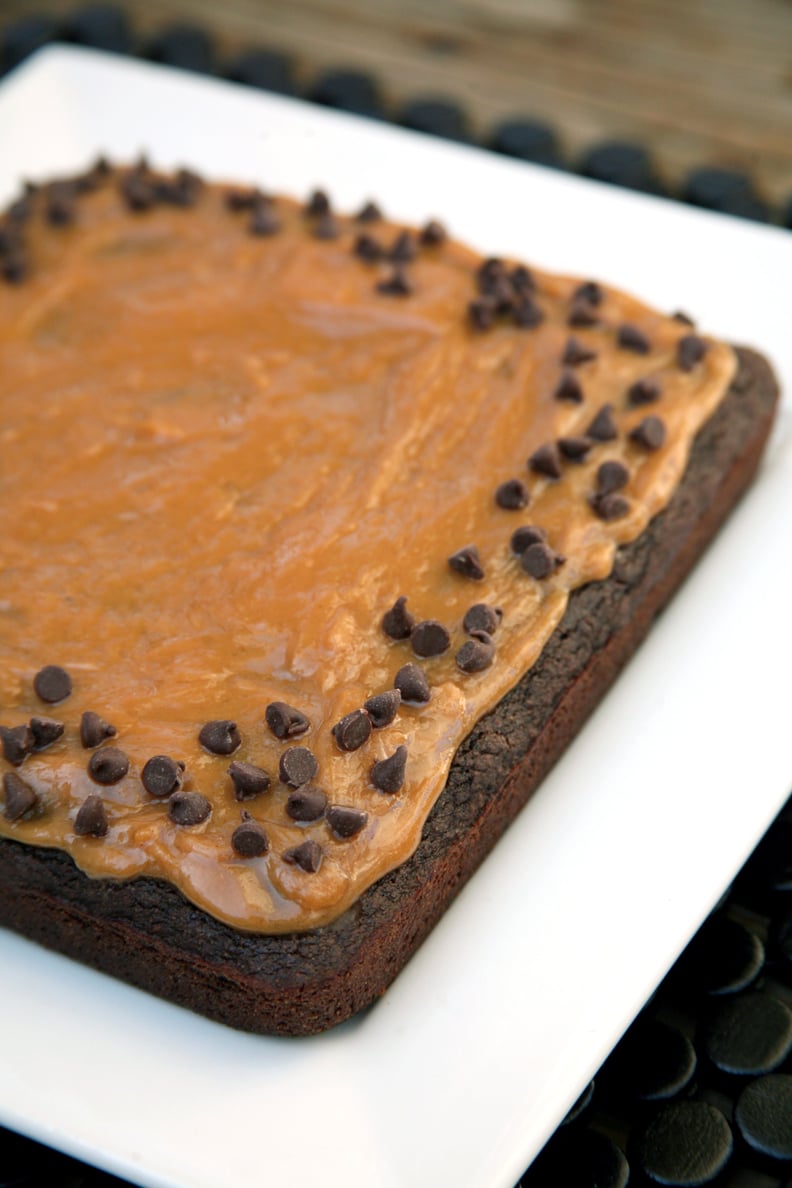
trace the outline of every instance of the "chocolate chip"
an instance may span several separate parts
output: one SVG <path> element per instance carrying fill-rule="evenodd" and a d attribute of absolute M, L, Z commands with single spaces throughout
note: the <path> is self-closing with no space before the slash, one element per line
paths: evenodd
<path fill-rule="evenodd" d="M 666 430 L 664 422 L 656 416 L 647 416 L 629 433 L 629 440 L 647 451 L 653 451 L 661 448 L 665 440 Z"/>
<path fill-rule="evenodd" d="M 554 479 L 560 478 L 562 473 L 560 458 L 557 446 L 553 443 L 547 443 L 536 450 L 528 460 L 528 468 L 535 473 Z"/>
<path fill-rule="evenodd" d="M 516 294 L 510 281 L 506 275 L 495 275 L 488 284 L 484 296 L 493 302 L 497 313 L 505 313 L 513 308 Z"/>
<path fill-rule="evenodd" d="M 500 258 L 493 257 L 489 257 L 482 262 L 476 271 L 475 275 L 478 288 L 480 292 L 487 292 L 495 279 L 507 275 L 507 271 L 506 266 Z"/>
<path fill-rule="evenodd" d="M 384 614 L 382 621 L 382 628 L 386 635 L 395 640 L 408 638 L 416 620 L 406 609 L 407 597 L 399 596 L 391 609 Z"/>
<path fill-rule="evenodd" d="M 560 400 L 564 400 L 576 403 L 582 403 L 584 399 L 584 394 L 582 386 L 576 374 L 571 370 L 568 369 L 563 372 L 560 380 L 553 394 L 555 399 Z"/>
<path fill-rule="evenodd" d="M 88 764 L 88 773 L 94 781 L 103 785 L 111 785 L 117 783 L 127 775 L 130 767 L 128 757 L 122 751 L 114 747 L 103 747 L 92 754 Z"/>
<path fill-rule="evenodd" d="M 485 632 L 489 635 L 494 634 L 502 619 L 502 611 L 485 603 L 477 603 L 470 607 L 463 618 L 463 628 L 466 633 Z"/>
<path fill-rule="evenodd" d="M 340 228 L 337 221 L 331 212 L 326 212 L 318 217 L 314 225 L 312 232 L 315 238 L 322 240 L 331 240 L 337 238 L 340 234 Z"/>
<path fill-rule="evenodd" d="M 588 300 L 576 297 L 573 302 L 568 319 L 569 326 L 584 327 L 596 325 L 599 320 L 598 312 L 595 306 Z"/>
<path fill-rule="evenodd" d="M 236 853 L 245 858 L 252 858 L 261 856 L 269 850 L 269 841 L 263 827 L 245 813 L 243 821 L 234 831 L 231 838 L 232 847 Z"/>
<path fill-rule="evenodd" d="M 197 173 L 182 167 L 170 181 L 163 196 L 164 200 L 174 205 L 187 208 L 195 205 L 203 187 L 203 180 Z"/>
<path fill-rule="evenodd" d="M 371 783 L 380 791 L 391 794 L 398 792 L 403 786 L 405 778 L 405 770 L 408 753 L 407 747 L 401 744 L 392 755 L 373 764 L 370 774 Z"/>
<path fill-rule="evenodd" d="M 180 826 L 192 826 L 202 823 L 211 815 L 211 804 L 205 796 L 198 792 L 188 792 L 178 791 L 172 795 L 168 803 L 168 815 L 173 822 Z"/>
<path fill-rule="evenodd" d="M 424 225 L 420 233 L 420 242 L 422 246 L 431 247 L 439 246 L 447 240 L 448 236 L 446 229 L 443 224 L 436 220 L 431 220 Z"/>
<path fill-rule="evenodd" d="M 369 223 L 381 220 L 383 217 L 381 210 L 377 204 L 371 201 L 367 201 L 355 217 L 357 222 L 362 223 Z"/>
<path fill-rule="evenodd" d="M 522 296 L 526 296 L 535 290 L 536 284 L 535 280 L 529 269 L 523 265 L 518 265 L 513 268 L 509 274 L 509 279 L 515 291 Z"/>
<path fill-rule="evenodd" d="M 45 749 L 62 737 L 64 730 L 64 724 L 48 717 L 35 716 L 30 719 L 30 726 L 34 739 L 34 750 L 40 751 Z"/>
<path fill-rule="evenodd" d="M 622 518 L 629 513 L 630 507 L 629 502 L 623 495 L 613 493 L 597 494 L 591 497 L 590 504 L 599 518 L 608 522 Z"/>
<path fill-rule="evenodd" d="M 138 167 L 121 176 L 119 187 L 122 198 L 128 209 L 136 213 L 140 213 L 151 209 L 156 203 L 156 194 L 153 181 L 148 177 Z"/>
<path fill-rule="evenodd" d="M 413 627 L 411 634 L 411 644 L 416 655 L 422 658 L 439 656 L 448 650 L 450 646 L 450 636 L 448 630 L 437 620 L 424 620 Z"/>
<path fill-rule="evenodd" d="M 618 328 L 617 341 L 619 347 L 640 354 L 648 354 L 652 348 L 647 336 L 637 327 L 626 322 Z"/>
<path fill-rule="evenodd" d="M 584 461 L 593 444 L 590 439 L 584 436 L 571 436 L 558 439 L 558 447 L 560 452 L 566 460 L 580 463 Z"/>
<path fill-rule="evenodd" d="M 145 789 L 150 795 L 160 798 L 167 797 L 180 789 L 183 781 L 184 764 L 176 761 L 167 755 L 155 755 L 145 763 L 141 773 L 141 781 Z"/>
<path fill-rule="evenodd" d="M 497 312 L 497 303 L 492 297 L 484 296 L 473 300 L 468 305 L 468 320 L 476 330 L 485 331 L 493 325 Z"/>
<path fill-rule="evenodd" d="M 635 407 L 655 402 L 659 399 L 661 392 L 660 383 L 650 378 L 642 378 L 633 383 L 627 391 L 627 399 L 628 405 Z"/>
<path fill-rule="evenodd" d="M 485 575 L 476 545 L 470 545 L 464 547 L 453 554 L 448 559 L 448 564 L 453 571 L 464 577 L 474 580 L 483 580 Z"/>
<path fill-rule="evenodd" d="M 326 812 L 326 819 L 336 837 L 343 840 L 349 839 L 359 833 L 367 823 L 368 814 L 348 806 L 330 805 Z"/>
<path fill-rule="evenodd" d="M 43 701 L 49 704 L 55 704 L 67 698 L 72 693 L 72 681 L 70 676 L 63 668 L 53 665 L 48 665 L 41 669 L 34 678 L 33 687 L 38 697 Z"/>
<path fill-rule="evenodd" d="M 277 701 L 267 705 L 265 713 L 265 719 L 270 731 L 280 740 L 301 736 L 309 730 L 310 726 L 309 720 L 301 711 L 281 701 Z"/>
<path fill-rule="evenodd" d="M 0 737 L 4 759 L 15 766 L 21 765 L 25 759 L 35 748 L 35 737 L 29 725 L 26 723 L 13 727 L 0 726 Z"/>
<path fill-rule="evenodd" d="M 361 708 L 346 715 L 332 727 L 332 734 L 338 746 L 342 751 L 349 752 L 355 751 L 367 742 L 371 734 L 372 726 L 368 714 Z"/>
<path fill-rule="evenodd" d="M 393 722 L 398 711 L 401 701 L 401 694 L 397 688 L 373 696 L 364 702 L 364 708 L 368 714 L 373 728 L 378 729 L 386 727 Z"/>
<path fill-rule="evenodd" d="M 92 749 L 98 746 L 109 738 L 116 736 L 117 732 L 116 728 L 107 722 L 93 711 L 86 711 L 82 714 L 80 726 L 80 735 L 82 746 L 87 749 Z"/>
<path fill-rule="evenodd" d="M 543 528 L 532 526 L 521 526 L 512 535 L 510 542 L 511 550 L 518 556 L 523 554 L 531 545 L 546 542 L 546 533 Z"/>
<path fill-rule="evenodd" d="M 538 542 L 529 546 L 521 555 L 521 564 L 526 573 L 538 580 L 543 580 L 555 572 L 558 563 L 556 553 L 544 542 Z"/>
<path fill-rule="evenodd" d="M 286 863 L 300 867 L 305 873 L 314 873 L 319 870 L 322 860 L 322 849 L 316 841 L 307 840 L 296 846 L 283 852 L 282 857 Z"/>
<path fill-rule="evenodd" d="M 566 366 L 576 366 L 594 359 L 597 357 L 597 351 L 587 345 L 574 336 L 570 336 L 567 340 L 561 361 Z"/>
<path fill-rule="evenodd" d="M 264 197 L 258 189 L 254 188 L 246 189 L 233 189 L 226 192 L 224 199 L 226 207 L 231 211 L 236 212 L 251 210 L 258 205 L 261 204 Z"/>
<path fill-rule="evenodd" d="M 75 189 L 70 183 L 53 183 L 48 190 L 45 212 L 45 218 L 52 226 L 65 226 L 70 224 L 74 221 L 75 213 Z"/>
<path fill-rule="evenodd" d="M 388 258 L 395 262 L 406 263 L 415 259 L 417 252 L 417 246 L 414 238 L 407 230 L 399 233 L 388 251 Z"/>
<path fill-rule="evenodd" d="M 313 788 L 299 788 L 290 793 L 286 803 L 286 813 L 291 819 L 302 822 L 310 822 L 320 819 L 324 814 L 327 804 L 327 797 L 323 791 Z"/>
<path fill-rule="evenodd" d="M 681 370 L 689 372 L 703 359 L 708 349 L 708 342 L 696 335 L 686 335 L 677 342 L 677 362 Z"/>
<path fill-rule="evenodd" d="M 29 264 L 22 248 L 18 247 L 8 254 L 0 263 L 0 270 L 5 281 L 12 284 L 18 284 L 25 280 L 29 272 Z"/>
<path fill-rule="evenodd" d="M 525 295 L 517 298 L 514 303 L 513 310 L 513 320 L 516 325 L 522 328 L 532 328 L 542 323 L 545 316 L 543 311 L 530 296 Z"/>
<path fill-rule="evenodd" d="M 692 328 L 695 327 L 695 321 L 686 313 L 682 311 L 676 311 L 671 315 L 672 319 L 682 324 Z"/>
<path fill-rule="evenodd" d="M 253 208 L 248 226 L 248 230 L 250 234 L 263 237 L 275 234 L 281 229 L 281 222 L 269 204 L 259 203 Z"/>
<path fill-rule="evenodd" d="M 108 831 L 108 822 L 104 806 L 101 797 L 97 794 L 90 794 L 80 806 L 74 821 L 74 832 L 79 836 L 105 837 Z"/>
<path fill-rule="evenodd" d="M 227 769 L 234 786 L 235 797 L 239 801 L 245 801 L 253 798 L 265 792 L 270 786 L 270 777 L 265 770 L 257 766 L 247 763 L 234 761 Z"/>
<path fill-rule="evenodd" d="M 209 752 L 216 755 L 228 755 L 236 751 L 241 744 L 242 739 L 236 723 L 229 720 L 213 720 L 206 723 L 201 729 L 198 736 L 200 744 Z"/>
<path fill-rule="evenodd" d="M 409 282 L 403 267 L 397 265 L 389 276 L 384 279 L 377 284 L 376 288 L 378 292 L 385 295 L 404 296 L 410 295 L 412 291 L 412 287 Z"/>
<path fill-rule="evenodd" d="M 597 493 L 601 496 L 607 495 L 624 487 L 629 481 L 629 471 L 623 463 L 614 460 L 602 463 L 597 471 L 596 479 Z"/>
<path fill-rule="evenodd" d="M 601 286 L 595 281 L 586 281 L 579 286 L 573 294 L 573 301 L 580 301 L 592 306 L 597 306 L 601 304 L 604 298 L 604 292 Z"/>
<path fill-rule="evenodd" d="M 615 440 L 618 436 L 618 430 L 613 413 L 613 404 L 605 404 L 598 412 L 585 431 L 586 436 L 600 442 Z"/>
<path fill-rule="evenodd" d="M 400 692 L 402 700 L 407 703 L 420 704 L 426 703 L 430 700 L 431 694 L 429 683 L 424 671 L 413 663 L 406 663 L 397 673 L 394 679 L 394 688 Z"/>
<path fill-rule="evenodd" d="M 330 201 L 325 191 L 320 189 L 316 189 L 311 194 L 305 208 L 305 214 L 312 217 L 318 217 L 329 213 L 331 209 Z"/>
<path fill-rule="evenodd" d="M 382 244 L 369 234 L 365 233 L 357 236 L 353 245 L 353 253 L 360 259 L 366 262 L 377 262 L 383 257 L 384 251 Z"/>
<path fill-rule="evenodd" d="M 498 506 L 507 510 L 517 510 L 527 507 L 530 498 L 528 490 L 521 480 L 515 478 L 501 483 L 497 488 L 495 494 L 495 500 Z"/>
<path fill-rule="evenodd" d="M 281 756 L 279 766 L 279 772 L 281 780 L 288 785 L 297 788 L 314 779 L 318 772 L 318 763 L 313 753 L 306 747 L 297 746 L 286 749 Z"/>
<path fill-rule="evenodd" d="M 488 634 L 483 631 L 475 632 L 475 637 L 465 642 L 456 655 L 456 662 L 461 671 L 468 673 L 474 673 L 483 671 L 492 665 L 495 654 L 494 644 Z"/>
<path fill-rule="evenodd" d="M 13 772 L 6 772 L 3 777 L 4 802 L 4 816 L 8 821 L 15 822 L 34 809 L 39 798 L 33 788 Z"/>

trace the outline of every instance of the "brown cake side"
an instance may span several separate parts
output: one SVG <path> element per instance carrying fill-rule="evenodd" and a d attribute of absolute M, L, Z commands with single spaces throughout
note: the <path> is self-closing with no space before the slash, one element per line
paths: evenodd
<path fill-rule="evenodd" d="M 778 392 L 771 369 L 761 356 L 741 348 L 738 373 L 724 401 L 697 438 L 685 476 L 671 502 L 636 542 L 620 550 L 611 577 L 575 591 L 560 625 L 538 663 L 465 740 L 455 758 L 445 790 L 430 815 L 419 850 L 408 862 L 379 881 L 336 924 L 307 933 L 268 936 L 239 932 L 195 908 L 171 884 L 143 878 L 129 882 L 90 880 L 63 853 L 0 840 L 0 923 L 51 948 L 230 1026 L 262 1033 L 305 1035 L 328 1029 L 373 1002 L 392 981 L 583 724 L 751 481 L 772 423 Z"/>

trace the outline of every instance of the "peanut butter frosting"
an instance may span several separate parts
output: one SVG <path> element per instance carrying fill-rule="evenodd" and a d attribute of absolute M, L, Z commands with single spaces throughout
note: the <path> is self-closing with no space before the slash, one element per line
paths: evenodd
<path fill-rule="evenodd" d="M 618 547 L 637 538 L 674 493 L 695 436 L 726 392 L 736 367 L 732 350 L 614 289 L 481 257 L 431 224 L 421 232 L 386 221 L 372 205 L 357 216 L 339 216 L 321 192 L 308 203 L 151 171 L 144 163 L 128 171 L 99 167 L 82 179 L 31 189 L 0 226 L 0 511 L 0 713 L 4 727 L 2 837 L 66 850 L 89 877 L 168 879 L 201 908 L 240 929 L 271 933 L 315 928 L 336 919 L 375 881 L 410 857 L 461 740 L 535 662 L 577 587 L 609 576 Z"/>

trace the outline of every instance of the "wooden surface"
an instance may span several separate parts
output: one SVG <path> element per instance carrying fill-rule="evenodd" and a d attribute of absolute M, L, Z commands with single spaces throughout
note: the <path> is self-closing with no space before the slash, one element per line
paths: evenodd
<path fill-rule="evenodd" d="M 390 109 L 420 95 L 447 95 L 465 104 L 477 136 L 483 139 L 494 122 L 512 115 L 534 115 L 552 122 L 559 132 L 567 159 L 574 161 L 587 146 L 612 137 L 633 139 L 652 148 L 664 180 L 674 186 L 693 165 L 716 164 L 749 170 L 764 198 L 777 204 L 792 196 L 792 0 L 221 0 L 136 0 L 127 7 L 136 30 L 148 35 L 173 20 L 198 22 L 216 35 L 222 54 L 258 44 L 294 54 L 301 84 L 306 87 L 321 69 L 349 65 L 374 73 Z M 2 17 L 40 12 L 61 13 L 76 6 L 72 0 L 2 0 Z"/>

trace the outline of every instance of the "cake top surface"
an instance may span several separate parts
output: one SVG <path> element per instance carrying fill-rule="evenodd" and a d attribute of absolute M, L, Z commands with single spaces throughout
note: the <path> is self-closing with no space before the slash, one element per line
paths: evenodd
<path fill-rule="evenodd" d="M 0 375 L 2 386 L 0 627 L 4 792 L 0 834 L 65 849 L 92 876 L 169 878 L 196 904 L 242 929 L 280 931 L 317 927 L 340 915 L 372 882 L 412 854 L 460 740 L 533 663 L 563 614 L 570 589 L 609 574 L 617 546 L 636 538 L 671 496 L 697 432 L 727 389 L 734 367 L 732 350 L 612 289 L 481 257 L 448 239 L 437 223 L 417 231 L 387 222 L 374 207 L 342 218 L 319 193 L 303 204 L 229 186 L 206 186 L 189 174 L 160 178 L 143 165 L 39 188 L 8 214 L 0 233 Z"/>

